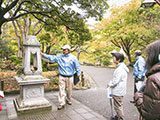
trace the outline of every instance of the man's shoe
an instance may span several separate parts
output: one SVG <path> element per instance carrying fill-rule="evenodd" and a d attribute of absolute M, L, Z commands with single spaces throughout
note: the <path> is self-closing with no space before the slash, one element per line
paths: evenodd
<path fill-rule="evenodd" d="M 110 120 L 118 120 L 118 116 L 116 115 L 117 116 L 112 116 L 111 115 Z"/>
<path fill-rule="evenodd" d="M 135 102 L 136 101 L 131 101 L 129 102 L 134 104 Z"/>
<path fill-rule="evenodd" d="M 70 101 L 66 101 L 68 105 L 72 105 L 72 102 Z"/>
<path fill-rule="evenodd" d="M 59 110 L 64 109 L 65 106 L 64 105 L 60 105 L 56 108 Z"/>
<path fill-rule="evenodd" d="M 116 115 L 114 118 L 114 120 L 118 120 L 118 116 Z"/>

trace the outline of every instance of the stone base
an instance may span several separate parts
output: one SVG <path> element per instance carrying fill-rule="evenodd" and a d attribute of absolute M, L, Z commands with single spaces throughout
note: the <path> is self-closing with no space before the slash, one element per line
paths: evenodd
<path fill-rule="evenodd" d="M 19 77 L 15 77 L 18 82 L 20 86 L 20 95 L 15 98 L 13 102 L 14 102 L 15 107 L 18 114 L 23 113 L 28 113 L 43 110 L 50 110 L 52 109 L 52 105 L 49 102 L 44 96 L 44 83 L 48 82 L 50 80 L 45 78 L 40 75 L 34 75 L 30 76 L 26 75 L 28 76 Z"/>
<path fill-rule="evenodd" d="M 18 115 L 20 115 L 26 113 L 31 113 L 35 112 L 44 111 L 50 110 L 52 109 L 52 105 L 44 98 L 39 98 L 35 99 L 35 98 L 27 100 L 28 101 L 20 101 L 20 97 L 19 96 L 13 100 L 14 104 L 16 110 Z M 25 104 L 22 104 L 23 103 Z"/>

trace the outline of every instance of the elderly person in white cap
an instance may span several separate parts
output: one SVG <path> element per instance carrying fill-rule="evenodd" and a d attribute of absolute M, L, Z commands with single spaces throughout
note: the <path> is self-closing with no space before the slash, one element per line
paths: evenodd
<path fill-rule="evenodd" d="M 133 70 L 134 80 L 134 93 L 135 93 L 140 90 L 141 87 L 145 84 L 144 81 L 146 70 L 146 63 L 144 59 L 141 55 L 142 54 L 140 50 L 136 50 L 135 53 L 136 62 L 135 63 L 133 66 Z M 132 103 L 134 103 L 134 101 L 129 101 Z"/>
<path fill-rule="evenodd" d="M 58 63 L 59 80 L 59 95 L 58 100 L 59 98 L 59 103 L 58 110 L 60 110 L 64 108 L 65 106 L 65 102 L 67 102 L 67 104 L 72 105 L 71 99 L 72 91 L 73 80 L 74 72 L 76 71 L 77 76 L 79 77 L 81 73 L 80 69 L 80 65 L 78 60 L 75 56 L 70 53 L 70 51 L 71 47 L 67 44 L 62 47 L 63 51 L 63 54 L 59 55 L 47 55 L 41 52 L 42 57 L 43 57 L 53 62 Z"/>

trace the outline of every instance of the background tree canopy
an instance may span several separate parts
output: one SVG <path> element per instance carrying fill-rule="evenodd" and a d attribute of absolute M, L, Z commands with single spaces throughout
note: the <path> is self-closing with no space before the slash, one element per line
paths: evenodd
<path fill-rule="evenodd" d="M 46 24 L 46 25 L 50 25 L 54 26 L 55 29 L 58 29 L 58 26 L 62 26 L 63 25 L 67 27 L 67 29 L 74 30 L 83 30 L 84 24 L 83 20 L 90 17 L 94 17 L 98 20 L 102 19 L 103 14 L 108 7 L 106 0 L 1 0 L 0 3 L 0 31 L 2 26 L 2 25 L 7 22 L 15 20 L 23 16 L 30 14 L 40 21 Z M 1 35 L 1 30 L 0 33 Z"/>
<path fill-rule="evenodd" d="M 134 55 L 134 51 L 138 49 L 142 50 L 144 56 L 146 46 L 150 43 L 160 38 L 160 7 L 156 4 L 151 8 L 146 8 L 140 7 L 142 0 L 131 0 L 131 2 L 121 7 L 114 7 L 110 10 L 111 14 L 108 18 L 102 19 L 103 14 L 108 6 L 105 0 L 33 0 L 4 0 L 0 2 L 1 7 L 0 12 L 0 26 L 2 31 L 1 40 L 2 44 L 5 42 L 4 35 L 8 35 L 8 43 L 9 47 L 4 45 L 5 49 L 12 49 L 14 55 L 16 58 L 17 51 L 23 49 L 23 40 L 25 40 L 25 35 L 36 35 L 41 44 L 42 44 L 41 49 L 44 52 L 48 54 L 56 54 L 60 52 L 63 44 L 71 44 L 73 55 L 77 54 L 77 57 L 81 63 L 87 63 L 96 65 L 104 65 L 108 66 L 112 63 L 111 60 L 111 56 L 110 52 L 114 50 L 119 51 L 122 47 L 125 52 L 127 56 L 126 63 L 135 61 Z M 94 26 L 94 29 L 89 29 L 86 24 L 85 20 L 90 17 L 94 17 L 98 20 L 103 20 Z M 3 26 L 11 26 L 11 22 L 8 21 L 12 21 L 14 27 L 8 27 L 6 28 Z M 4 58 L 6 54 L 2 54 Z M 14 29 L 15 28 L 16 32 L 14 34 Z M 17 34 L 19 31 L 19 35 Z M 8 30 L 9 32 L 5 31 Z"/>
<path fill-rule="evenodd" d="M 112 44 L 120 49 L 122 47 L 126 54 L 129 62 L 133 62 L 132 59 L 132 55 L 134 59 L 134 52 L 136 49 L 140 49 L 144 52 L 147 45 L 155 40 L 159 39 L 160 37 L 160 11 L 160 6 L 156 4 L 153 8 L 141 8 L 141 1 L 137 0 L 132 0 L 130 3 L 122 7 L 114 8 L 110 11 L 112 12 L 110 17 L 101 21 L 101 23 L 96 26 L 97 31 L 96 34 L 103 36 L 103 40 L 106 41 L 106 46 L 108 43 L 112 43 Z"/>

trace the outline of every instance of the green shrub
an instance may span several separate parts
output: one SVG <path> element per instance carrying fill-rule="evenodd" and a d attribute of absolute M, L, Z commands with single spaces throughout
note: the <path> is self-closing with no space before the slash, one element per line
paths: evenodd
<path fill-rule="evenodd" d="M 54 77 L 50 79 L 50 83 L 54 85 L 58 85 L 59 81 L 59 78 L 58 77 Z"/>
<path fill-rule="evenodd" d="M 21 66 L 19 66 L 17 72 L 18 77 L 19 76 L 23 74 L 24 74 L 24 68 Z"/>
<path fill-rule="evenodd" d="M 22 66 L 22 57 L 17 57 L 16 55 L 12 55 L 10 59 L 10 60 L 14 62 L 15 65 Z"/>

